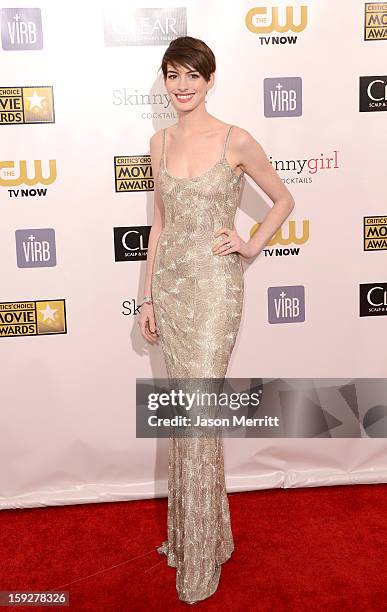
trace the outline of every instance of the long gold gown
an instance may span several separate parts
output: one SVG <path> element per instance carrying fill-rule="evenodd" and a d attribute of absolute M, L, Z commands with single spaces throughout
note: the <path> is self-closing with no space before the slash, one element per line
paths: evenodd
<path fill-rule="evenodd" d="M 243 174 L 235 174 L 225 156 L 227 142 L 232 126 L 229 126 L 220 160 L 207 171 L 193 178 L 180 178 L 172 176 L 167 170 L 165 156 L 165 128 L 163 132 L 162 156 L 157 180 L 165 211 L 165 222 L 156 249 L 152 275 L 152 293 L 155 318 L 169 378 L 225 377 L 240 324 L 244 289 L 241 256 L 236 252 L 221 256 L 212 254 L 211 247 L 228 237 L 224 235 L 214 238 L 215 231 L 222 227 L 233 227 L 235 214 L 239 203 Z M 189 603 L 208 598 L 217 590 L 222 563 L 229 559 L 234 548 L 228 501 L 225 484 L 222 436 L 209 437 L 169 437 L 168 510 L 168 539 L 156 550 L 166 555 L 168 565 L 176 568 L 176 586 L 179 598 Z"/>

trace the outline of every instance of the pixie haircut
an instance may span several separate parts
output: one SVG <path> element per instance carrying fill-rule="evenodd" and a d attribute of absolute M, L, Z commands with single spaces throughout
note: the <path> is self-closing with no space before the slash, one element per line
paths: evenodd
<path fill-rule="evenodd" d="M 167 65 L 168 63 L 177 69 L 177 66 L 182 66 L 188 69 L 191 67 L 196 71 L 200 73 L 203 78 L 208 82 L 212 73 L 216 71 L 216 60 L 213 52 L 202 40 L 188 36 L 184 36 L 172 40 L 164 54 L 160 67 L 166 80 L 167 76 Z"/>

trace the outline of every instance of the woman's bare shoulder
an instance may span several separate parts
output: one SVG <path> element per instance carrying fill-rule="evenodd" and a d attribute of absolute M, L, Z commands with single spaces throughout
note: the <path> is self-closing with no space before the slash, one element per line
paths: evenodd
<path fill-rule="evenodd" d="M 262 164 L 263 167 L 267 167 L 269 163 L 265 150 L 259 141 L 247 130 L 235 125 L 231 131 L 229 147 L 236 160 L 238 160 L 238 165 L 249 175 L 251 169 L 258 164 Z"/>
<path fill-rule="evenodd" d="M 161 145 L 163 134 L 163 129 L 165 128 L 162 128 L 158 130 L 151 136 L 149 143 L 151 148 L 155 148 L 157 149 Z"/>
<path fill-rule="evenodd" d="M 243 147 L 255 140 L 249 131 L 239 126 L 232 124 L 233 125 L 230 136 L 231 135 L 233 144 L 236 148 Z"/>

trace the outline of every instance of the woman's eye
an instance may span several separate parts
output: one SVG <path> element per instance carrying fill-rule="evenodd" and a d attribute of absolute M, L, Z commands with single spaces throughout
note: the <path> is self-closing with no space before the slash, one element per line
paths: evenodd
<path fill-rule="evenodd" d="M 176 77 L 176 75 L 171 74 L 167 76 L 169 77 L 167 78 L 171 79 L 175 79 Z M 197 79 L 199 78 L 199 74 L 193 74 L 189 76 L 194 77 L 192 78 Z"/>

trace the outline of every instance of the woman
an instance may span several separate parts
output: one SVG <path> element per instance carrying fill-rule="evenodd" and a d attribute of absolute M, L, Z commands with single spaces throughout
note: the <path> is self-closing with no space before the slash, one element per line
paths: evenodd
<path fill-rule="evenodd" d="M 154 134 L 150 140 L 150 152 L 155 183 L 154 194 L 154 219 L 149 239 L 146 277 L 139 323 L 144 338 L 151 344 L 161 342 L 169 379 L 224 377 L 239 329 L 243 300 L 243 271 L 241 259 L 249 260 L 258 254 L 278 229 L 294 207 L 294 200 L 272 167 L 262 148 L 246 130 L 227 124 L 208 113 L 205 106 L 207 92 L 213 87 L 216 66 L 214 54 L 203 41 L 187 36 L 173 40 L 164 54 L 161 67 L 167 92 L 178 115 L 177 123 Z M 208 598 L 217 590 L 222 564 L 230 557 L 234 547 L 224 473 L 222 437 L 171 437 L 169 442 L 168 517 L 168 538 L 157 550 L 167 555 L 167 564 L 176 568 L 176 587 L 180 600 L 190 603 Z M 233 224 L 245 172 L 258 184 L 274 203 L 259 229 L 247 243 L 239 236 Z"/>

